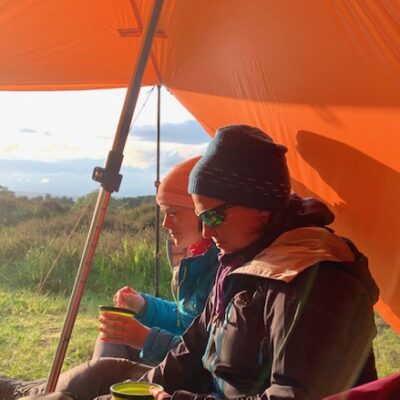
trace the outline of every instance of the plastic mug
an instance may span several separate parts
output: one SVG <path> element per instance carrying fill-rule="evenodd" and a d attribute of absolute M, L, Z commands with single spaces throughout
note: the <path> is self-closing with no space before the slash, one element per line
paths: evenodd
<path fill-rule="evenodd" d="M 105 311 L 112 313 L 116 315 L 126 316 L 127 317 L 132 318 L 136 315 L 135 314 L 132 310 L 110 306 L 106 306 L 100 305 L 99 308 L 100 312 Z"/>
<path fill-rule="evenodd" d="M 132 381 L 128 382 L 124 382 L 115 384 L 110 387 L 110 391 L 112 395 L 112 400 L 123 400 L 127 399 L 146 400 L 154 400 L 154 398 L 150 391 L 150 387 L 156 387 L 160 389 L 160 390 L 164 390 L 162 386 L 156 384 L 144 382 L 139 382 Z"/>

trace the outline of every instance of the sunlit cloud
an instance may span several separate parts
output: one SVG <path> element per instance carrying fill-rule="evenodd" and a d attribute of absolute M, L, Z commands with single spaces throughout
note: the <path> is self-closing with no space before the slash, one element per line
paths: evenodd
<path fill-rule="evenodd" d="M 50 182 L 50 179 L 48 178 L 42 178 L 41 180 L 40 178 L 40 183 L 46 184 Z"/>
<path fill-rule="evenodd" d="M 91 159 L 105 159 L 112 146 L 112 139 L 103 137 L 101 140 L 92 140 L 83 136 L 80 138 L 72 137 L 62 140 L 56 135 L 51 136 L 37 135 L 33 138 L 29 132 L 19 132 L 19 135 L 11 135 L 9 136 L 19 141 L 16 143 L 7 143 L 7 138 L 0 136 L 0 158 L 11 160 L 27 160 L 47 162 L 57 162 L 84 158 Z M 124 153 L 124 165 L 136 168 L 144 169 L 156 163 L 156 142 L 153 140 L 148 140 L 138 137 L 130 136 L 127 141 Z M 161 141 L 161 155 L 163 159 L 179 156 L 181 160 L 203 153 L 208 143 L 206 135 L 204 133 L 203 143 L 197 143 L 193 144 L 168 141 Z M 199 141 L 198 137 L 195 141 Z"/>
<path fill-rule="evenodd" d="M 0 144 L 0 157 L 2 156 L 7 157 L 18 152 L 19 146 L 20 145 L 16 143 L 10 144 L 6 144 L 8 143 L 1 144 L 1 141 Z"/>
<path fill-rule="evenodd" d="M 124 165 L 136 168 L 145 169 L 152 165 L 156 165 L 156 146 L 154 142 L 141 140 L 132 140 L 127 143 L 124 159 Z M 163 162 L 170 158 L 177 159 L 177 162 L 199 155 L 203 154 L 208 144 L 207 142 L 195 145 L 191 144 L 187 144 L 166 142 L 161 142 L 160 146 L 161 150 L 161 157 Z"/>

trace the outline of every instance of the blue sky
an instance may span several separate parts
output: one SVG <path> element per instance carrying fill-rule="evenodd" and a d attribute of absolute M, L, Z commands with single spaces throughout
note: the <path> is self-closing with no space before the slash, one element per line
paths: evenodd
<path fill-rule="evenodd" d="M 111 90 L 52 92 L 0 92 L 0 104 L 2 116 L 0 120 L 0 185 L 7 186 L 11 191 L 38 194 L 48 193 L 55 196 L 80 196 L 97 189 L 99 184 L 91 180 L 92 171 L 95 166 L 104 166 L 106 156 L 111 148 L 125 94 L 123 89 Z M 122 169 L 123 179 L 120 190 L 115 196 L 134 196 L 154 193 L 156 161 L 156 91 L 150 88 L 143 88 L 140 94 L 129 137 L 125 149 Z M 210 139 L 203 129 L 168 91 L 162 90 L 161 105 L 161 176 L 173 165 L 187 158 L 203 153 Z"/>

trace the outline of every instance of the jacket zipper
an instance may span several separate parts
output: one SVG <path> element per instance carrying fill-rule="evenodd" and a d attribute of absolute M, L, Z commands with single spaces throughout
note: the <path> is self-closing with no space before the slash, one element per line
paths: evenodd
<path fill-rule="evenodd" d="M 218 333 L 215 342 L 215 356 L 213 360 L 210 364 L 210 372 L 213 376 L 216 384 L 216 388 L 219 393 L 223 393 L 223 389 L 225 382 L 223 379 L 216 377 L 214 373 L 215 369 L 215 365 L 220 354 L 222 345 L 221 347 L 222 336 L 225 329 L 229 321 L 233 307 L 232 306 L 233 298 L 229 303 L 226 309 L 225 314 L 224 321 L 219 332 Z M 216 322 L 213 323 L 215 328 L 213 334 L 216 330 Z"/>
<path fill-rule="evenodd" d="M 187 273 L 187 269 L 186 265 L 183 264 L 182 266 L 184 267 L 182 279 L 178 282 L 176 293 L 176 297 L 175 301 L 177 304 L 178 309 L 177 318 L 177 325 L 175 325 L 179 328 L 182 324 L 180 316 L 181 315 L 180 312 L 181 311 L 180 306 L 181 308 L 180 301 L 180 289 L 186 277 Z"/>

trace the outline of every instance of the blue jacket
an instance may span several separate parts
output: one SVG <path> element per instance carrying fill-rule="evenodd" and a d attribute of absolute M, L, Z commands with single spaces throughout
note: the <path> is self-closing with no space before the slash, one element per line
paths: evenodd
<path fill-rule="evenodd" d="M 180 335 L 187 329 L 195 317 L 196 317 L 202 312 L 214 283 L 218 265 L 218 249 L 213 245 L 205 254 L 184 259 L 180 263 L 178 274 L 178 284 L 174 297 L 177 301 L 168 301 L 145 293 L 141 293 L 146 301 L 146 308 L 142 314 L 135 316 L 137 320 L 152 329 L 147 339 L 141 352 L 141 359 L 147 364 L 157 364 L 162 361 L 168 352 L 170 350 L 180 343 L 181 339 Z"/>

